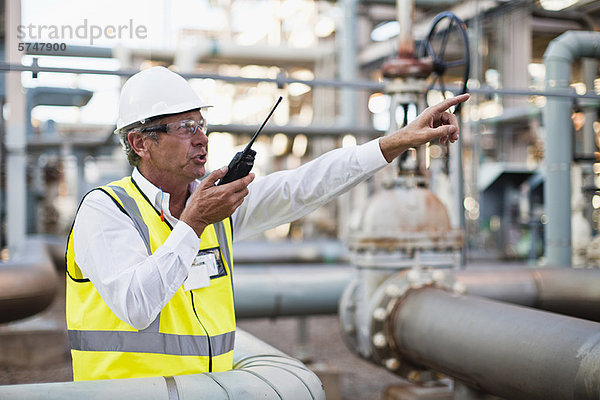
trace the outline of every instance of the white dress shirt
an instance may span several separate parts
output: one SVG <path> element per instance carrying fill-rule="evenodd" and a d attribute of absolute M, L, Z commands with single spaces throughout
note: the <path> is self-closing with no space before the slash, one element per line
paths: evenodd
<path fill-rule="evenodd" d="M 182 285 L 188 274 L 201 242 L 191 227 L 173 217 L 169 210 L 169 194 L 163 192 L 142 176 L 135 168 L 132 177 L 157 210 L 162 209 L 173 229 L 166 241 L 149 257 L 142 239 L 130 218 L 122 212 L 105 193 L 97 190 L 91 192 L 83 199 L 73 226 L 75 261 L 85 277 L 89 278 L 110 309 L 122 320 L 136 329 L 143 329 L 149 325 Z M 318 208 L 372 175 L 387 164 L 381 152 L 378 138 L 363 145 L 333 150 L 296 169 L 277 172 L 264 177 L 257 177 L 249 186 L 249 194 L 232 216 L 234 240 L 240 240 L 287 222 L 293 221 Z M 197 188 L 199 181 L 191 183 L 190 192 Z"/>

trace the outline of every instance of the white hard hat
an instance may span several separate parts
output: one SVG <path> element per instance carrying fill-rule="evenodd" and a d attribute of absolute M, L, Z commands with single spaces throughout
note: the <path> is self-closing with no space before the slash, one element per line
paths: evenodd
<path fill-rule="evenodd" d="M 144 123 L 147 119 L 159 116 L 179 113 L 211 106 L 203 102 L 185 79 L 179 75 L 163 67 L 157 66 L 142 71 L 134 75 L 126 81 L 122 88 L 120 97 L 119 112 L 115 133 L 119 133 L 121 129 L 139 122 Z"/>

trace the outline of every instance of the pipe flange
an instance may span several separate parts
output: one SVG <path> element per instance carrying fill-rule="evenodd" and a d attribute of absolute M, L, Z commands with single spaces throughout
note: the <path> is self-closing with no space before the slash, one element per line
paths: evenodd
<path fill-rule="evenodd" d="M 455 280 L 452 273 L 448 270 L 438 269 L 411 269 L 394 275 L 383 282 L 374 294 L 371 301 L 370 339 L 372 351 L 372 359 L 394 373 L 414 382 L 421 382 L 435 380 L 437 375 L 435 372 L 412 363 L 402 357 L 400 348 L 396 344 L 393 338 L 391 317 L 395 308 L 403 299 L 409 291 L 426 287 L 433 287 L 460 293 L 465 291 Z"/>
<path fill-rule="evenodd" d="M 348 285 L 343 292 L 339 302 L 338 313 L 340 326 L 342 333 L 342 337 L 346 345 L 350 350 L 360 356 L 356 312 L 357 308 L 359 281 L 358 279 L 353 279 Z"/>

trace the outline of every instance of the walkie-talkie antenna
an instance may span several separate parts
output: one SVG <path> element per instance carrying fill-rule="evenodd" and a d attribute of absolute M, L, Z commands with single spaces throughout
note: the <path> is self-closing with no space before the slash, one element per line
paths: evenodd
<path fill-rule="evenodd" d="M 279 97 L 276 103 L 262 124 L 258 129 L 250 141 L 245 148 L 242 153 L 242 157 L 246 156 L 247 154 L 254 142 L 257 137 L 268 121 L 271 116 L 274 112 L 277 107 L 282 100 L 282 96 L 279 96 Z"/>
<path fill-rule="evenodd" d="M 216 185 L 219 186 L 247 176 L 253 167 L 256 151 L 252 150 L 251 147 L 257 137 L 279 104 L 282 100 L 282 97 L 280 96 L 273 108 L 243 151 L 236 153 L 228 166 L 228 171 L 225 176 L 220 179 Z"/>

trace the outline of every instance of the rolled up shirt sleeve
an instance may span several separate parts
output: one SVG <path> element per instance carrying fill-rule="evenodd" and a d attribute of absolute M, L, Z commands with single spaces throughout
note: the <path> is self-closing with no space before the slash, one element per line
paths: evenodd
<path fill-rule="evenodd" d="M 293 170 L 281 171 L 257 178 L 249 185 L 249 193 L 242 204 L 232 216 L 234 235 L 234 240 L 238 241 L 279 225 L 296 220 L 330 201 L 363 181 L 388 164 L 380 150 L 379 139 L 375 139 L 363 145 L 333 150 Z"/>
<path fill-rule="evenodd" d="M 118 209 L 108 195 L 100 191 L 94 191 L 87 195 L 80 207 L 73 228 L 75 261 L 85 277 L 89 278 L 105 302 L 117 317 L 136 329 L 144 329 L 151 323 L 180 287 L 188 274 L 199 247 L 200 240 L 192 229 L 183 222 L 178 221 L 164 243 L 149 256 L 142 238 L 129 217 Z"/>

